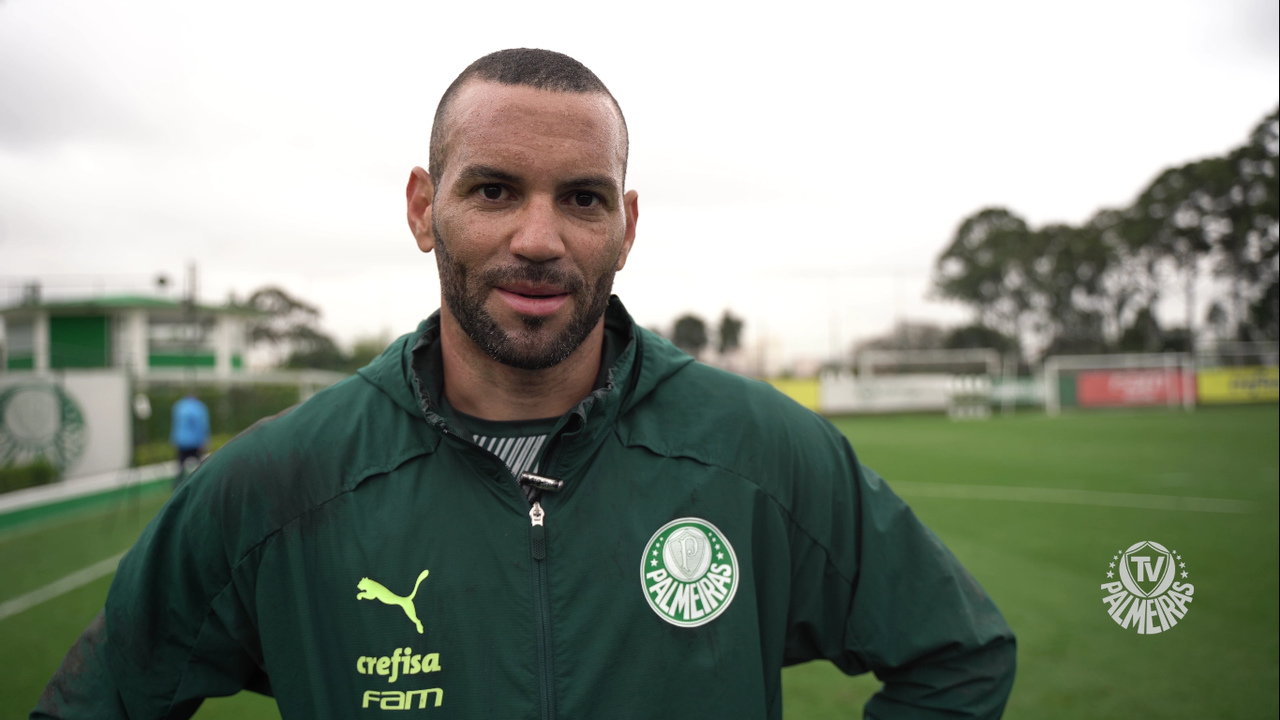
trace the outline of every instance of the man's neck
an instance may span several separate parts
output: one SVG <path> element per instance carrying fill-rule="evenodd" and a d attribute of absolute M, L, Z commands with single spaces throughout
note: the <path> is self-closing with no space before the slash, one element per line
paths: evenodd
<path fill-rule="evenodd" d="M 527 420 L 559 416 L 567 412 L 593 390 L 600 368 L 604 334 L 603 318 L 574 352 L 563 362 L 544 370 L 522 370 L 496 361 L 472 342 L 446 308 L 442 307 L 440 336 L 444 381 L 444 392 L 451 406 L 462 413 L 490 420 Z"/>

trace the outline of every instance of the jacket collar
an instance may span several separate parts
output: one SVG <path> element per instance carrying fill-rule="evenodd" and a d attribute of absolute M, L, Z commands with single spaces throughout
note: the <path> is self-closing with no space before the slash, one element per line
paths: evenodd
<path fill-rule="evenodd" d="M 606 349 L 596 388 L 560 419 L 555 432 L 563 432 L 566 441 L 553 459 L 556 465 L 573 461 L 579 448 L 585 451 L 596 444 L 592 441 L 609 428 L 619 416 L 635 405 L 664 379 L 693 360 L 656 335 L 637 326 L 619 299 L 615 296 L 610 299 L 605 315 Z M 359 375 L 377 387 L 407 413 L 424 420 L 440 433 L 450 432 L 439 402 L 444 388 L 440 347 L 440 320 L 438 311 L 418 325 L 417 330 L 394 341 L 381 356 L 359 371 Z"/>

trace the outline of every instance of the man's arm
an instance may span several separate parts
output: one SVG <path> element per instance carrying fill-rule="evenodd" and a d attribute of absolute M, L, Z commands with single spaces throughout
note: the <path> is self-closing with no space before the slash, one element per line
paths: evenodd
<path fill-rule="evenodd" d="M 106 668 L 103 652 L 106 644 L 106 633 L 104 617 L 101 611 L 70 650 L 42 694 L 36 707 L 30 716 L 31 720 L 50 720 L 66 718 L 100 718 L 104 720 L 127 719 L 128 715 Z"/>
<path fill-rule="evenodd" d="M 1015 670 L 1015 637 L 991 599 L 955 557 L 874 472 L 858 464 L 859 566 L 847 618 L 845 649 L 848 658 L 872 670 L 885 685 L 865 706 L 866 718 L 999 718 L 1011 691 Z"/>
<path fill-rule="evenodd" d="M 1015 680 L 1015 636 L 986 592 L 960 562 L 871 469 L 858 465 L 861 518 L 859 579 L 855 584 L 846 631 L 846 650 L 864 660 L 885 685 L 867 704 L 866 717 L 1000 717 Z"/>
<path fill-rule="evenodd" d="M 827 428 L 827 448 L 809 446 L 800 481 L 804 499 L 794 501 L 792 518 L 799 526 L 792 540 L 792 584 L 785 663 L 792 664 L 825 657 L 851 676 L 873 671 L 885 686 L 865 704 L 865 717 L 884 719 L 1000 718 L 1012 686 L 1015 668 L 1015 636 L 987 594 L 944 545 L 878 475 L 861 465 L 846 441 L 835 428 Z"/>
<path fill-rule="evenodd" d="M 29 717 L 35 720 L 178 720 L 192 716 L 205 697 L 233 694 L 244 687 L 262 685 L 261 651 L 249 604 L 256 573 L 256 554 L 240 557 L 222 538 L 223 513 L 217 509 L 228 494 L 204 468 L 173 497 L 121 562 L 103 610 L 70 650 Z"/>

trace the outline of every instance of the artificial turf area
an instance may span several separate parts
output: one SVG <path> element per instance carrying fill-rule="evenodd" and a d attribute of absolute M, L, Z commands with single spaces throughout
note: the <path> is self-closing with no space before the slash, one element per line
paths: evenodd
<path fill-rule="evenodd" d="M 1280 714 L 1278 632 L 1280 412 L 1273 406 L 1203 409 L 1189 415 L 1167 411 L 997 417 L 987 422 L 952 422 L 933 416 L 837 419 L 864 462 L 885 476 L 959 557 L 995 599 L 1019 637 L 1019 670 L 1007 718 L 1262 718 Z M 50 514 L 0 530 L 0 604 L 125 550 L 164 501 L 164 493 Z M 0 718 L 23 718 L 68 647 L 101 607 L 111 578 L 105 577 L 0 621 Z M 1107 615 L 1100 586 L 1112 556 L 1142 539 L 1157 541 L 1182 555 L 1196 589 L 1187 617 L 1166 633 L 1142 636 L 1119 627 Z M 860 717 L 861 705 L 879 686 L 872 675 L 848 679 L 827 663 L 811 663 L 784 671 L 786 720 Z M 207 702 L 196 718 L 278 718 L 271 699 L 244 693 Z M 1177 498 L 1208 498 L 1233 502 L 1207 502 Z"/>

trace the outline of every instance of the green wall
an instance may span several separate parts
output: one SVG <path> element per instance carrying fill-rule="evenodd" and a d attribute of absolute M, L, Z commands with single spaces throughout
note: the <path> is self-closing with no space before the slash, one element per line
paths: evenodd
<path fill-rule="evenodd" d="M 199 351 L 188 354 L 184 353 L 150 353 L 149 358 L 149 366 L 154 368 L 167 367 L 192 367 L 211 368 L 215 367 L 215 355 L 210 352 Z"/>
<path fill-rule="evenodd" d="M 85 316 L 55 317 L 49 319 L 50 337 L 50 368 L 95 368 L 110 367 L 112 363 L 110 324 L 109 318 L 105 316 Z"/>

